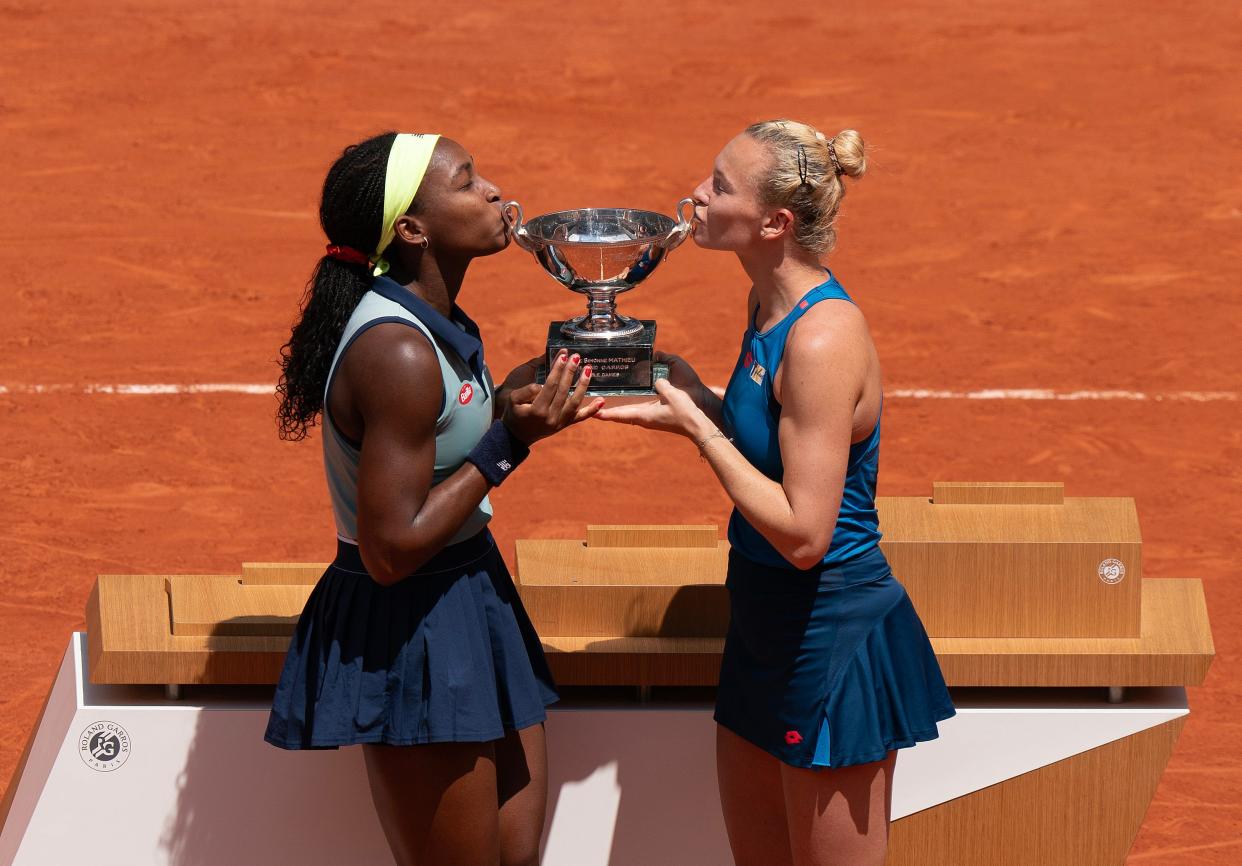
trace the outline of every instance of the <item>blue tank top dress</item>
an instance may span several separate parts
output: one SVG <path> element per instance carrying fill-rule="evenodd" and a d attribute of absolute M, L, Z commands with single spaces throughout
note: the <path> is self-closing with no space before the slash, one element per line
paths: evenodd
<path fill-rule="evenodd" d="M 349 441 L 333 424 L 326 400 L 338 362 L 356 338 L 376 324 L 396 321 L 418 329 L 431 341 L 441 362 L 444 393 L 437 428 L 435 485 L 453 473 L 490 423 L 494 394 L 477 327 L 459 307 L 447 318 L 390 278 L 380 277 L 358 306 L 343 335 L 325 390 L 323 425 L 326 473 L 337 521 L 336 557 L 313 588 L 300 616 L 277 683 L 264 740 L 283 749 L 333 749 L 362 742 L 401 745 L 462 741 L 489 741 L 546 719 L 545 707 L 559 698 L 540 643 L 488 527 L 490 510 L 486 498 L 453 540 L 420 568 L 394 585 L 382 586 L 369 576 L 355 541 L 357 462 L 363 443 Z M 462 436 L 466 421 L 476 433 Z"/>
<path fill-rule="evenodd" d="M 880 434 L 879 418 L 871 434 L 850 448 L 840 511 L 829 548 L 820 564 L 804 571 L 790 564 L 735 508 L 729 523 L 730 550 L 726 583 L 730 598 L 730 613 L 714 718 L 725 727 L 788 764 L 799 767 L 838 767 L 882 760 L 889 751 L 938 737 L 937 724 L 956 713 L 925 628 L 903 587 L 892 573 L 878 543 L 881 537 L 875 500 Z M 812 306 L 828 299 L 853 302 L 828 270 L 826 281 L 810 290 L 784 319 L 763 333 L 756 329 L 753 311 L 723 403 L 723 427 L 741 453 L 767 477 L 780 483 L 784 471 L 777 430 L 782 410 L 771 389 L 791 327 Z"/>

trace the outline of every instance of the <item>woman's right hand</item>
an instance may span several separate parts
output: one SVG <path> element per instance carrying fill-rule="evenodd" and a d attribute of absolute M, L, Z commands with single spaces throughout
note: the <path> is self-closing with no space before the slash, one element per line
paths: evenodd
<path fill-rule="evenodd" d="M 700 377 L 691 365 L 685 359 L 678 355 L 657 350 L 653 354 L 653 361 L 665 364 L 669 370 L 668 378 L 671 383 L 684 390 L 697 390 L 702 384 Z"/>
<path fill-rule="evenodd" d="M 668 381 L 679 389 L 689 394 L 699 408 L 711 416 L 717 415 L 720 396 L 715 390 L 705 385 L 696 371 L 686 360 L 678 355 L 657 351 L 653 353 L 654 360 L 668 367 Z"/>
<path fill-rule="evenodd" d="M 604 404 L 604 398 L 585 399 L 592 372 L 590 365 L 584 367 L 576 387 L 572 385 L 579 366 L 579 356 L 570 357 L 563 349 L 549 371 L 544 384 L 531 383 L 511 392 L 502 419 L 513 435 L 528 446 L 565 428 L 595 415 Z"/>

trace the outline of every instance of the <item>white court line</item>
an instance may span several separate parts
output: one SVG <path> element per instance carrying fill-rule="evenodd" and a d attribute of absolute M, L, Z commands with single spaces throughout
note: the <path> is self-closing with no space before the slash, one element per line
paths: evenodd
<path fill-rule="evenodd" d="M 886 398 L 923 400 L 932 399 L 1067 401 L 1094 400 L 1214 402 L 1222 401 L 1234 402 L 1240 399 L 1239 391 L 1182 391 L 1148 392 L 1121 390 L 990 389 L 970 390 L 918 389 L 891 389 L 885 392 Z M 228 383 L 155 384 L 20 384 L 0 385 L 0 394 L 90 394 L 157 395 L 233 393 L 274 396 L 275 384 Z"/>
<path fill-rule="evenodd" d="M 88 394 L 159 395 L 180 394 L 226 393 L 272 395 L 276 392 L 274 384 L 220 383 L 200 383 L 196 384 L 95 384 L 79 385 L 57 384 L 34 384 L 0 385 L 0 394 L 51 394 L 55 393 Z"/>
<path fill-rule="evenodd" d="M 1067 400 L 1183 401 L 1196 402 L 1239 401 L 1239 393 L 1227 391 L 1193 391 L 1147 392 L 1120 390 L 1064 390 L 1042 389 L 988 389 L 965 391 L 922 389 L 897 389 L 884 392 L 887 398 L 928 399 L 1013 400 L 1034 400 L 1038 401 Z"/>

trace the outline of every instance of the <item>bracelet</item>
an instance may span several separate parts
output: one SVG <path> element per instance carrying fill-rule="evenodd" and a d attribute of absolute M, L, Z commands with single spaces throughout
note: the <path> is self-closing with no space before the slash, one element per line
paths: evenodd
<path fill-rule="evenodd" d="M 700 460 L 706 460 L 703 449 L 706 443 L 715 438 L 723 438 L 730 442 L 734 441 L 731 437 L 727 437 L 724 433 L 719 430 L 715 431 L 697 442 L 696 444 L 700 453 Z"/>
<path fill-rule="evenodd" d="M 492 487 L 499 486 L 529 454 L 529 447 L 516 438 L 501 420 L 497 418 L 466 457 L 464 461 L 474 464 Z"/>

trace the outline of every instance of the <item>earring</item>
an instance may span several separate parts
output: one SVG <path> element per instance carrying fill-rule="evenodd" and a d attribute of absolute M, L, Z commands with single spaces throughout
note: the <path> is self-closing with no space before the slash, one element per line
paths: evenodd
<path fill-rule="evenodd" d="M 421 248 L 425 250 L 429 245 L 429 241 L 427 237 L 423 236 L 421 243 Z"/>

